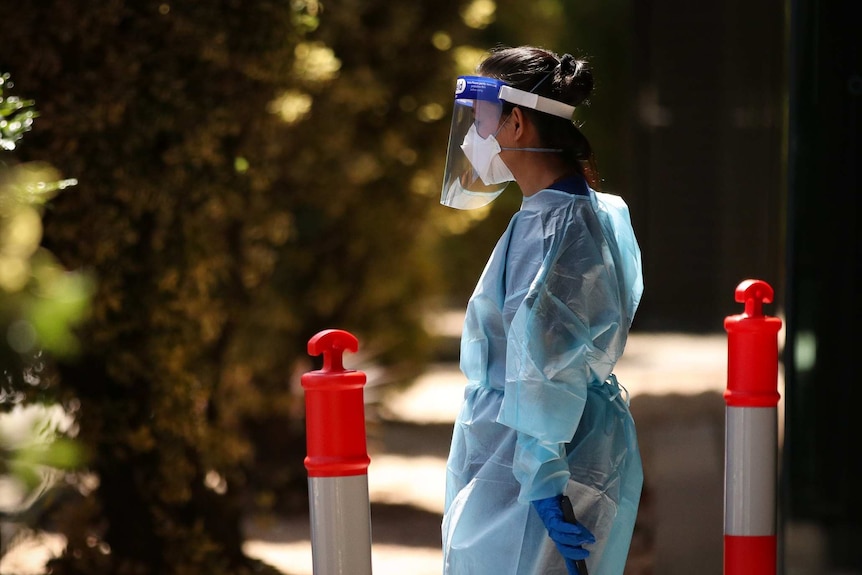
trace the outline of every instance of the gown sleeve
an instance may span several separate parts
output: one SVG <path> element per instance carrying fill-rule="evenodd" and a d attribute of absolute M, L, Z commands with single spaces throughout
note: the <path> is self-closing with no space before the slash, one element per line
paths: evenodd
<path fill-rule="evenodd" d="M 522 502 L 553 496 L 563 492 L 569 477 L 565 448 L 575 435 L 586 403 L 588 384 L 606 381 L 623 350 L 633 310 L 628 310 L 632 289 L 623 270 L 617 270 L 619 248 L 615 238 L 605 239 L 614 226 L 590 201 L 578 201 L 563 213 L 542 220 L 542 225 L 529 229 L 530 234 L 540 234 L 543 256 L 525 294 L 514 312 L 507 335 L 506 372 L 503 403 L 497 421 L 518 431 L 513 470 L 521 486 L 519 496 Z M 535 241 L 524 241 L 523 246 L 535 245 Z M 518 250 L 514 238 L 510 249 Z"/>

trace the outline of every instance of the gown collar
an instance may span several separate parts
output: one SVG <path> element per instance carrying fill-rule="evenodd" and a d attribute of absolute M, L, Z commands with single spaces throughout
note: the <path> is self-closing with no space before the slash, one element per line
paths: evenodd
<path fill-rule="evenodd" d="M 574 196 L 590 197 L 590 190 L 584 178 L 580 176 L 572 176 L 558 181 L 552 184 L 548 187 L 528 197 L 524 197 L 522 201 L 521 210 L 534 211 L 538 211 L 570 203 Z"/>

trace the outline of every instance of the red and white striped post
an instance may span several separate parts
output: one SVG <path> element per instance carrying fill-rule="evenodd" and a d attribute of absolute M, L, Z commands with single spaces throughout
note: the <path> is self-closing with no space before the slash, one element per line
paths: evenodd
<path fill-rule="evenodd" d="M 323 355 L 323 369 L 302 374 L 301 382 L 305 391 L 306 407 L 307 455 L 305 465 L 308 471 L 313 570 L 314 575 L 371 575 L 371 529 L 367 471 L 370 461 L 367 450 L 363 389 L 367 379 L 363 372 L 343 369 L 342 358 L 344 351 L 357 352 L 358 340 L 348 332 L 340 330 L 323 330 L 308 341 L 308 353 L 313 356 Z"/>
<path fill-rule="evenodd" d="M 744 314 L 725 317 L 724 327 L 728 334 L 728 374 L 725 394 L 726 410 L 724 540 L 724 575 L 775 575 L 777 562 L 776 515 L 777 455 L 778 355 L 777 335 L 782 323 L 780 319 L 763 315 L 762 305 L 773 301 L 774 293 L 771 285 L 759 280 L 746 280 L 737 287 L 734 300 L 745 304 Z"/>

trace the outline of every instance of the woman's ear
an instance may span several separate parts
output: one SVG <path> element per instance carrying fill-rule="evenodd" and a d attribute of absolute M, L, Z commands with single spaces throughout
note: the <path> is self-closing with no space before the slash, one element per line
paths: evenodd
<path fill-rule="evenodd" d="M 511 113 L 511 121 L 513 129 L 513 137 L 517 140 L 524 136 L 524 127 L 525 116 L 520 107 L 514 107 Z"/>
<path fill-rule="evenodd" d="M 509 122 L 512 127 L 511 132 L 511 136 L 517 147 L 526 147 L 537 146 L 536 140 L 538 136 L 536 132 L 535 125 L 531 122 L 529 114 L 528 116 L 521 107 L 516 107 L 512 110 Z"/>

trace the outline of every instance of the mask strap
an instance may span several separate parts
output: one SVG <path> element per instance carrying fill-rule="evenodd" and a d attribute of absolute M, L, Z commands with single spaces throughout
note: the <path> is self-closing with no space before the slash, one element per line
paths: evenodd
<path fill-rule="evenodd" d="M 517 151 L 532 152 L 536 152 L 559 153 L 565 150 L 558 148 L 538 148 L 528 147 L 524 148 L 506 147 L 501 147 L 500 150 Z"/>

